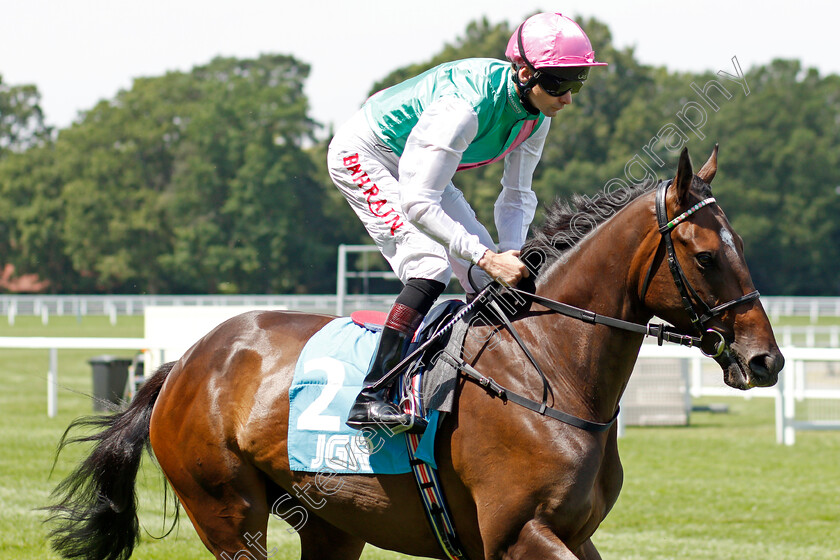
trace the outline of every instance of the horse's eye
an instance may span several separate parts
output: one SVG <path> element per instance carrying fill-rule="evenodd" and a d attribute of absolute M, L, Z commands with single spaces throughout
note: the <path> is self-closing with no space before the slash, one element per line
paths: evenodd
<path fill-rule="evenodd" d="M 697 254 L 695 258 L 698 264 L 701 268 L 706 269 L 710 268 L 714 265 L 715 261 L 713 253 L 708 252 L 703 252 L 698 254 Z"/>

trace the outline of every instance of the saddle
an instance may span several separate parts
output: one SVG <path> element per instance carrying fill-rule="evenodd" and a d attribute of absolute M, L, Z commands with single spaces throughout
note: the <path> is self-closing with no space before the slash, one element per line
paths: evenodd
<path fill-rule="evenodd" d="M 468 326 L 464 321 L 457 322 L 453 327 L 440 332 L 465 306 L 464 302 L 454 299 L 440 303 L 427 314 L 401 359 L 413 354 L 437 334 L 437 339 L 412 360 L 400 376 L 394 398 L 395 403 L 412 416 L 428 420 L 429 412 L 433 409 L 451 413 L 454 400 L 454 389 L 456 385 L 457 370 L 450 362 L 436 359 L 440 352 L 445 349 L 459 356 Z M 351 313 L 351 320 L 356 324 L 374 332 L 380 332 L 387 317 L 387 313 L 375 311 L 364 310 Z"/>

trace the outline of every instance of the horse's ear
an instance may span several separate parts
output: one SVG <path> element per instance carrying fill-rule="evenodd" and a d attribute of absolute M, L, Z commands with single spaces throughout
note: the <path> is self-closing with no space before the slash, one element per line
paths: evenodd
<path fill-rule="evenodd" d="M 697 174 L 699 178 L 710 185 L 717 171 L 717 166 L 718 144 L 716 143 L 709 159 L 703 166 Z"/>
<path fill-rule="evenodd" d="M 685 147 L 681 153 L 676 176 L 673 183 L 676 187 L 677 196 L 680 203 L 686 202 L 689 194 L 694 175 L 693 173 L 692 166 L 687 147 Z"/>

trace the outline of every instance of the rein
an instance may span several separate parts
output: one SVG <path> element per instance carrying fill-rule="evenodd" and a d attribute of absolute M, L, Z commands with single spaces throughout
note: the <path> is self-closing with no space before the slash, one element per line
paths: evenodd
<path fill-rule="evenodd" d="M 619 412 L 618 407 L 610 420 L 605 423 L 595 422 L 575 416 L 547 406 L 547 402 L 549 390 L 549 384 L 546 376 L 536 359 L 527 347 L 513 325 L 499 305 L 492 297 L 487 300 L 487 304 L 503 323 L 523 350 L 539 374 L 543 382 L 543 394 L 541 402 L 535 401 L 503 387 L 491 378 L 482 374 L 464 360 L 445 351 L 441 355 L 449 364 L 463 371 L 467 376 L 475 381 L 491 394 L 500 398 L 505 402 L 509 401 L 529 409 L 540 414 L 563 422 L 570 425 L 584 430 L 598 433 L 608 430 L 617 419 Z"/>
<path fill-rule="evenodd" d="M 447 352 L 441 354 L 445 361 L 462 371 L 491 394 L 500 398 L 505 402 L 509 401 L 541 414 L 581 429 L 597 433 L 606 431 L 615 423 L 620 410 L 619 406 L 610 420 L 604 423 L 589 421 L 550 407 L 547 405 L 549 387 L 546 375 L 520 336 L 512 323 L 496 301 L 491 298 L 487 299 L 487 305 L 502 322 L 517 342 L 539 374 L 543 382 L 543 394 L 541 403 L 506 389 L 491 378 L 482 374 L 464 360 Z M 599 324 L 656 337 L 659 345 L 665 342 L 675 343 L 691 347 L 699 344 L 700 338 L 678 333 L 661 324 L 653 324 L 643 325 L 604 316 L 512 287 L 506 289 L 513 292 L 558 313 L 592 324 Z"/>
<path fill-rule="evenodd" d="M 563 303 L 513 287 L 507 287 L 506 289 L 562 315 L 577 319 L 590 324 L 599 324 L 648 336 L 656 337 L 658 345 L 662 346 L 664 342 L 673 343 L 689 347 L 699 346 L 702 337 L 683 334 L 664 324 L 649 323 L 645 324 L 635 323 L 605 316 L 567 304 Z"/>

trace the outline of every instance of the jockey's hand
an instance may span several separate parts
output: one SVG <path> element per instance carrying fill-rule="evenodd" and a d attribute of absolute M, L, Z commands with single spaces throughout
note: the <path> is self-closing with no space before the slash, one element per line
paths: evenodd
<path fill-rule="evenodd" d="M 529 272 L 525 265 L 519 260 L 520 251 L 516 250 L 511 250 L 501 253 L 496 253 L 488 249 L 477 263 L 479 267 L 496 280 L 504 285 L 515 286 L 521 279 L 529 276 Z"/>

